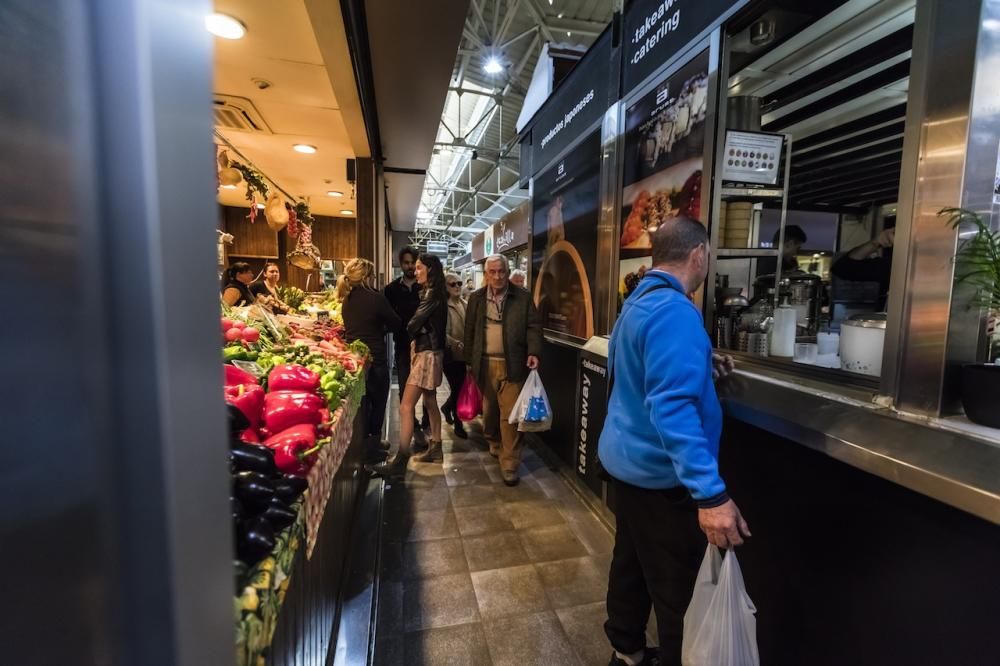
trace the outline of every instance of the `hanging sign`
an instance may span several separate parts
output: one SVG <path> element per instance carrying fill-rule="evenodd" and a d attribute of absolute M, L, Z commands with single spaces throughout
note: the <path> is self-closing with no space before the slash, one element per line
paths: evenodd
<path fill-rule="evenodd" d="M 725 12 L 736 5 L 732 0 L 634 0 L 628 7 L 625 17 L 623 91 L 630 91 L 685 47 L 704 30 L 720 20 Z"/>

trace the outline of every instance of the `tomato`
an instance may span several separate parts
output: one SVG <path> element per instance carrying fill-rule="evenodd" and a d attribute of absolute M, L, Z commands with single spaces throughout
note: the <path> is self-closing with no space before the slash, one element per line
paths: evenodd
<path fill-rule="evenodd" d="M 251 343 L 258 342 L 260 335 L 259 331 L 255 328 L 251 327 L 247 327 L 242 330 L 242 337 L 244 341 Z"/>
<path fill-rule="evenodd" d="M 226 331 L 225 335 L 225 339 L 230 342 L 240 340 L 242 336 L 242 332 L 239 328 L 233 327 Z"/>

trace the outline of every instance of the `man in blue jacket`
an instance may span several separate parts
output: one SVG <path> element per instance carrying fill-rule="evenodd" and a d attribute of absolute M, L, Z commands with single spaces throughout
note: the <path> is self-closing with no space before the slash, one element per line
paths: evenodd
<path fill-rule="evenodd" d="M 700 312 L 687 296 L 703 285 L 708 273 L 709 251 L 706 227 L 694 220 L 679 217 L 662 224 L 652 235 L 653 266 L 626 301 L 611 338 L 609 356 L 611 391 L 608 413 L 599 444 L 599 460 L 612 479 L 615 495 L 616 539 L 609 581 L 605 630 L 615 651 L 610 664 L 657 664 L 645 646 L 645 632 L 651 607 L 656 611 L 661 664 L 680 666 L 684 615 L 690 600 L 707 541 L 721 548 L 739 545 L 750 532 L 718 472 L 718 452 L 723 417 L 713 380 L 731 371 L 732 359 L 714 356 Z"/>

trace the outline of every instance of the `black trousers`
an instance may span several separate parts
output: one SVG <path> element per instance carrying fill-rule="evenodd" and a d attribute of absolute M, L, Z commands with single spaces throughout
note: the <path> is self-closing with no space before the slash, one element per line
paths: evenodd
<path fill-rule="evenodd" d="M 464 383 L 467 372 L 465 363 L 463 361 L 445 360 L 443 370 L 445 376 L 449 384 L 450 389 L 450 393 L 448 398 L 443 407 L 452 410 L 456 408 L 459 394 Z"/>
<path fill-rule="evenodd" d="M 379 364 L 373 364 L 369 369 L 366 382 L 365 418 L 366 428 L 366 437 L 381 439 L 385 416 L 387 403 L 390 391 L 390 373 L 387 361 Z"/>
<path fill-rule="evenodd" d="M 397 376 L 399 389 L 399 399 L 402 399 L 404 389 L 411 370 L 411 358 L 409 345 L 403 349 L 397 347 L 395 352 Z M 429 417 L 426 411 L 424 411 L 420 420 L 420 425 L 426 430 L 429 426 Z"/>
<path fill-rule="evenodd" d="M 606 633 L 614 649 L 624 654 L 632 654 L 643 650 L 646 645 L 645 633 L 651 608 L 655 610 L 663 666 L 680 666 L 684 615 L 687 609 L 707 543 L 698 523 L 697 508 L 686 489 L 647 490 L 613 479 L 615 499 L 616 535 L 608 588 Z"/>

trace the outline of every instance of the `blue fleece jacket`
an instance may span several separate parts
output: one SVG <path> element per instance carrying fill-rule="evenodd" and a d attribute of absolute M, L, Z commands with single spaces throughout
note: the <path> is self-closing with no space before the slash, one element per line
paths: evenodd
<path fill-rule="evenodd" d="M 599 458 L 606 471 L 620 481 L 646 489 L 666 489 L 684 485 L 701 507 L 715 506 L 727 500 L 725 485 L 718 472 L 718 454 L 722 423 L 722 414 L 712 375 L 712 348 L 699 311 L 687 298 L 679 281 L 665 272 L 654 271 L 646 274 L 636 290 L 626 301 L 612 334 L 609 351 L 609 372 L 613 382 L 606 421 L 599 442 Z"/>

